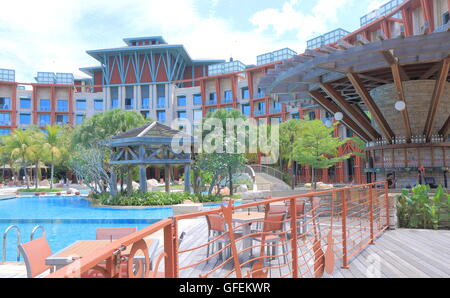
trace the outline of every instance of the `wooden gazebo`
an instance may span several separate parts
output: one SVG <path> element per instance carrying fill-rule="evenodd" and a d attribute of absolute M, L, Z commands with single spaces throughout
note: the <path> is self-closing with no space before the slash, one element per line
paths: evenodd
<path fill-rule="evenodd" d="M 192 154 L 184 151 L 180 153 L 174 151 L 172 145 L 175 137 L 179 138 L 179 144 L 191 149 L 194 142 L 193 137 L 155 121 L 143 126 L 120 134 L 112 138 L 109 144 L 113 152 L 110 163 L 114 165 L 140 166 L 140 192 L 147 192 L 147 179 L 146 170 L 147 166 L 153 166 L 162 165 L 165 169 L 165 188 L 166 192 L 170 192 L 170 175 L 171 167 L 177 165 L 184 165 L 184 173 L 185 191 L 190 192 L 190 181 L 189 172 L 192 161 Z"/>

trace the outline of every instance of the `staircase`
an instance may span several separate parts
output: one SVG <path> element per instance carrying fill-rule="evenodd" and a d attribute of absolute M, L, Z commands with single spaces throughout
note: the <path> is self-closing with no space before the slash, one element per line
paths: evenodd
<path fill-rule="evenodd" d="M 259 173 L 257 172 L 255 176 L 255 182 L 257 186 L 258 191 L 282 191 L 289 190 L 291 189 L 289 185 L 288 185 L 283 181 L 277 178 L 265 173 Z"/>

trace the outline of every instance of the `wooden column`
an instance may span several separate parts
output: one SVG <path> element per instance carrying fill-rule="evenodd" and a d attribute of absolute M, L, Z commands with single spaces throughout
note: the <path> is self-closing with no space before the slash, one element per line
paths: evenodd
<path fill-rule="evenodd" d="M 170 172 L 171 168 L 170 165 L 166 164 L 164 169 L 165 181 L 165 189 L 166 193 L 169 193 L 170 191 Z"/>
<path fill-rule="evenodd" d="M 139 166 L 140 170 L 140 189 L 141 193 L 146 193 L 148 191 L 147 186 L 147 182 L 146 167 L 145 165 L 141 165 Z"/>
<path fill-rule="evenodd" d="M 184 186 L 185 192 L 191 193 L 190 180 L 190 166 L 188 163 L 184 168 Z"/>

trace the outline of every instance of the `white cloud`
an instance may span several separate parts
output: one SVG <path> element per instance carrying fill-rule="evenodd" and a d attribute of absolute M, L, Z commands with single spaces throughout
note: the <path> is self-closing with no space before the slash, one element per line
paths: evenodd
<path fill-rule="evenodd" d="M 289 47 L 297 51 L 302 51 L 306 40 L 313 34 L 325 32 L 327 25 L 336 20 L 336 10 L 356 0 L 318 0 L 309 14 L 300 10 L 307 0 L 286 0 L 280 9 L 272 8 L 257 12 L 249 19 L 254 28 L 233 29 L 228 19 L 211 15 L 199 15 L 197 0 L 130 0 L 126 1 L 110 0 L 84 0 L 72 1 L 50 0 L 14 0 L 3 3 L 0 12 L 0 68 L 16 68 L 16 78 L 20 81 L 31 81 L 37 71 L 74 72 L 78 75 L 83 75 L 77 68 L 99 64 L 84 51 L 101 48 L 123 46 L 121 39 L 127 37 L 162 35 L 171 44 L 184 44 L 192 58 L 228 59 L 231 55 L 247 64 L 256 63 L 256 55 L 281 48 Z M 279 37 L 288 32 L 293 32 L 298 38 L 294 41 L 287 42 Z M 219 0 L 214 0 L 211 7 L 215 9 Z M 271 29 L 275 34 L 267 34 Z"/>

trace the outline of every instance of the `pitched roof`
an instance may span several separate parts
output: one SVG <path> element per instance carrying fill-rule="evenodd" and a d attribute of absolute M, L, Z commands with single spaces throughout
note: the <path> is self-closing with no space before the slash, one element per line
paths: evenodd
<path fill-rule="evenodd" d="M 140 137 L 157 137 L 170 138 L 182 134 L 183 131 L 175 130 L 167 126 L 156 121 L 155 121 L 138 128 L 133 129 L 117 135 L 112 138 L 113 140 Z"/>

